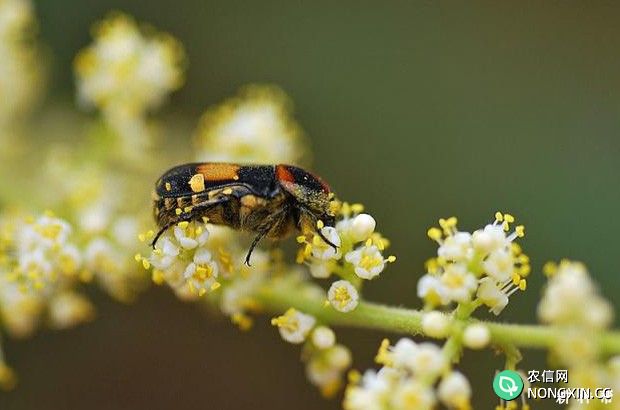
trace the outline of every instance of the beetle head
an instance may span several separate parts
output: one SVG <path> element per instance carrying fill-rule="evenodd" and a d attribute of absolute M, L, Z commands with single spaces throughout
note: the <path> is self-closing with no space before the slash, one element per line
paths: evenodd
<path fill-rule="evenodd" d="M 318 177 L 309 172 L 297 167 L 289 165 L 278 165 L 276 168 L 276 177 L 281 187 L 294 198 L 300 208 L 314 216 L 317 220 L 320 219 L 328 226 L 333 226 L 335 217 L 329 214 L 330 194 L 330 187 Z"/>

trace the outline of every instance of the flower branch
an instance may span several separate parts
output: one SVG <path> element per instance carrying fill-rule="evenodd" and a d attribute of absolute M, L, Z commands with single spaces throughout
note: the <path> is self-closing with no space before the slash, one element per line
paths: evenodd
<path fill-rule="evenodd" d="M 354 312 L 342 313 L 325 306 L 324 301 L 315 297 L 316 293 L 308 290 L 300 290 L 276 285 L 262 287 L 255 296 L 263 313 L 277 314 L 291 307 L 314 316 L 322 323 L 329 325 L 386 331 L 397 334 L 420 335 L 428 337 L 433 337 L 425 333 L 422 324 L 423 311 L 383 305 L 364 301 L 360 302 Z M 490 322 L 470 318 L 465 320 L 463 324 L 483 323 L 490 331 L 490 343 L 499 346 L 510 346 L 533 349 L 547 349 L 553 346 L 562 335 L 559 329 L 552 326 L 542 325 L 528 325 Z M 601 352 L 606 355 L 613 355 L 620 354 L 620 331 L 608 331 L 598 335 Z"/>

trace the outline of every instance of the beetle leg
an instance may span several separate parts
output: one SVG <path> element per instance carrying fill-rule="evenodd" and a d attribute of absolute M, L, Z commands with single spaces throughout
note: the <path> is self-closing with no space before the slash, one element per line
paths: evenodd
<path fill-rule="evenodd" d="M 333 243 L 327 238 L 325 236 L 322 232 L 322 230 L 317 228 L 316 223 L 320 218 L 318 218 L 309 210 L 305 208 L 301 208 L 301 211 L 306 215 L 307 215 L 312 222 L 312 229 L 313 227 L 315 233 L 327 244 L 331 247 L 337 252 L 339 247 Z"/>
<path fill-rule="evenodd" d="M 263 225 L 259 230 L 257 235 L 251 244 L 245 259 L 245 263 L 247 266 L 251 266 L 250 261 L 251 255 L 255 247 L 257 246 L 261 239 L 267 235 L 273 230 L 278 228 L 286 217 L 288 211 L 284 210 L 276 213 L 271 216 L 267 219 Z"/>
<path fill-rule="evenodd" d="M 192 209 L 187 215 L 183 215 L 179 217 L 179 219 L 174 221 L 167 224 L 158 231 L 151 243 L 153 250 L 158 240 L 164 232 L 173 226 L 181 222 L 188 221 L 188 222 L 194 219 L 196 210 L 206 210 L 223 203 L 228 201 L 230 199 L 227 197 L 221 197 L 214 199 L 197 204 Z"/>
<path fill-rule="evenodd" d="M 268 233 L 270 229 L 259 232 L 258 234 L 254 239 L 251 244 L 245 258 L 245 265 L 249 267 L 251 266 L 250 261 L 251 256 L 254 249 L 258 244 L 263 237 Z"/>
<path fill-rule="evenodd" d="M 151 247 L 154 249 L 157 242 L 161 235 L 167 230 L 174 225 L 178 223 L 179 222 L 172 222 L 167 224 L 158 231 L 153 240 L 151 243 Z"/>
<path fill-rule="evenodd" d="M 333 243 L 328 239 L 323 234 L 321 229 L 316 229 L 316 232 L 321 239 L 327 244 L 330 246 L 337 252 L 339 247 Z"/>

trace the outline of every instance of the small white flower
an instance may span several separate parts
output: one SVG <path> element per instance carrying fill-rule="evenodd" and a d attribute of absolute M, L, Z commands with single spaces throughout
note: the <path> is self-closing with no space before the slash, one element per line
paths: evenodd
<path fill-rule="evenodd" d="M 321 356 L 317 358 L 311 358 L 306 365 L 306 376 L 312 384 L 321 388 L 325 392 L 331 392 L 331 387 L 339 385 L 341 381 L 342 372 L 338 369 L 331 366 Z"/>
<path fill-rule="evenodd" d="M 421 277 L 417 285 L 417 295 L 425 301 L 429 306 L 447 305 L 450 301 L 447 291 L 445 287 L 437 276 L 430 274 L 426 274 Z"/>
<path fill-rule="evenodd" d="M 346 218 L 338 222 L 336 226 L 337 230 L 348 237 L 353 243 L 366 241 L 371 236 L 375 229 L 376 225 L 376 221 L 370 214 L 363 213 L 350 218 Z"/>
<path fill-rule="evenodd" d="M 182 299 L 193 299 L 219 287 L 220 283 L 216 281 L 220 273 L 220 268 L 211 251 L 206 247 L 209 235 L 206 224 L 195 221 L 190 223 L 182 221 L 173 228 L 172 233 L 168 231 L 161 236 L 156 244 L 156 248 L 148 258 L 142 258 L 138 254 L 137 259 L 141 259 L 146 269 L 151 265 L 155 268 L 153 277 L 156 283 L 167 282 Z"/>
<path fill-rule="evenodd" d="M 450 321 L 449 317 L 445 314 L 441 312 L 437 311 L 429 311 L 431 312 L 424 313 L 422 317 L 422 326 L 423 332 L 427 335 L 431 337 L 438 338 L 442 338 L 447 336 L 450 330 Z"/>
<path fill-rule="evenodd" d="M 507 246 L 507 237 L 501 225 L 488 224 L 481 230 L 475 231 L 472 235 L 472 244 L 475 250 L 484 255 L 486 255 L 495 250 Z"/>
<path fill-rule="evenodd" d="M 466 267 L 460 264 L 450 264 L 445 267 L 445 269 L 441 277 L 441 282 L 446 292 L 449 299 L 456 302 L 466 302 L 470 300 L 472 293 L 477 289 L 477 280 L 474 275 L 467 271 Z"/>
<path fill-rule="evenodd" d="M 351 283 L 345 280 L 340 280 L 333 283 L 328 290 L 328 299 L 333 308 L 341 312 L 347 312 L 351 311 L 357 307 L 359 296 L 357 291 Z"/>
<path fill-rule="evenodd" d="M 477 292 L 477 296 L 495 315 L 499 315 L 503 309 L 507 306 L 509 299 L 507 295 L 501 290 L 491 278 L 486 277 L 480 280 L 480 284 Z"/>
<path fill-rule="evenodd" d="M 325 352 L 327 362 L 332 366 L 339 369 L 344 369 L 350 366 L 352 361 L 351 353 L 348 348 L 342 345 L 338 344 L 330 348 Z"/>
<path fill-rule="evenodd" d="M 448 375 L 443 377 L 438 387 L 438 396 L 442 403 L 449 408 L 458 409 L 470 408 L 469 404 L 471 397 L 471 387 L 466 377 L 461 373 L 457 371 L 451 371 Z"/>
<path fill-rule="evenodd" d="M 373 370 L 367 370 L 362 377 L 360 385 L 349 387 L 346 391 L 343 405 L 346 410 L 383 410 L 387 405 L 386 401 L 389 399 L 390 382 L 386 376 L 386 372 L 381 371 L 377 372 Z"/>
<path fill-rule="evenodd" d="M 173 229 L 174 235 L 178 242 L 181 247 L 185 249 L 192 249 L 197 247 L 199 245 L 197 238 L 188 236 L 188 231 L 177 224 Z"/>
<path fill-rule="evenodd" d="M 434 376 L 443 371 L 446 365 L 446 362 L 441 350 L 438 346 L 432 343 L 425 342 L 417 345 L 417 348 L 414 353 L 410 364 L 410 368 L 414 375 L 423 376 Z"/>
<path fill-rule="evenodd" d="M 193 262 L 189 263 L 184 271 L 183 276 L 187 282 L 190 290 L 200 296 L 211 290 L 215 283 L 219 273 L 217 264 L 212 259 L 211 254 L 207 249 L 201 248 L 194 255 Z"/>
<path fill-rule="evenodd" d="M 512 253 L 509 248 L 500 248 L 491 252 L 487 258 L 483 263 L 483 267 L 486 273 L 497 281 L 500 282 L 504 282 L 512 278 L 514 270 L 514 259 Z"/>
<path fill-rule="evenodd" d="M 401 338 L 391 349 L 391 357 L 393 364 L 393 366 L 397 368 L 412 369 L 414 365 L 415 356 L 418 350 L 418 345 L 412 340 L 408 338 Z"/>
<path fill-rule="evenodd" d="M 489 344 L 490 340 L 490 333 L 488 327 L 483 324 L 471 324 L 466 327 L 463 334 L 463 341 L 466 346 L 472 349 L 481 349 L 485 347 Z"/>
<path fill-rule="evenodd" d="M 335 227 L 322 227 L 321 232 L 330 242 L 338 247 L 338 249 L 334 249 L 331 245 L 327 243 L 318 235 L 314 235 L 312 242 L 312 248 L 311 252 L 313 257 L 321 260 L 338 259 L 341 257 L 339 249 L 341 244 L 341 240 Z"/>
<path fill-rule="evenodd" d="M 360 278 L 369 280 L 379 275 L 384 269 L 387 261 L 383 256 L 377 246 L 366 244 L 352 251 L 348 252 L 345 256 L 346 261 L 354 265 L 354 271 Z"/>
<path fill-rule="evenodd" d="M 312 262 L 309 267 L 310 274 L 315 278 L 319 279 L 323 279 L 328 278 L 331 274 L 332 269 L 331 264 L 327 261 L 317 260 Z"/>
<path fill-rule="evenodd" d="M 304 341 L 316 322 L 315 317 L 300 312 L 295 309 L 291 308 L 283 315 L 276 318 L 272 319 L 272 325 L 277 326 L 279 329 L 280 334 L 285 341 L 295 344 L 300 344 Z"/>
<path fill-rule="evenodd" d="M 436 400 L 432 387 L 415 380 L 416 379 L 405 379 L 399 383 L 392 395 L 391 401 L 393 405 L 392 409 L 403 409 L 430 410 L 435 408 Z"/>
<path fill-rule="evenodd" d="M 312 341 L 315 346 L 320 349 L 326 349 L 334 346 L 336 338 L 333 330 L 325 326 L 317 326 L 312 333 Z"/>
<path fill-rule="evenodd" d="M 461 261 L 465 260 L 471 256 L 471 234 L 464 232 L 456 232 L 456 233 L 445 238 L 445 239 L 438 249 L 438 256 L 450 261 Z"/>

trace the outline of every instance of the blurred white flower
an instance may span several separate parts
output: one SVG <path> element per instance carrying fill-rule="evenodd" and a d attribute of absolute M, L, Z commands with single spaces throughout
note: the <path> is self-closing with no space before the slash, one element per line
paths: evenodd
<path fill-rule="evenodd" d="M 603 329 L 610 325 L 613 318 L 613 310 L 610 304 L 603 298 L 599 294 L 583 264 L 564 260 L 555 267 L 544 292 L 538 307 L 538 316 L 544 322 L 559 325 L 579 325 L 599 329 Z"/>
<path fill-rule="evenodd" d="M 417 295 L 424 300 L 426 305 L 431 307 L 448 304 L 450 301 L 447 290 L 438 276 L 430 274 L 425 274 L 419 279 L 417 286 Z"/>
<path fill-rule="evenodd" d="M 422 329 L 426 335 L 437 338 L 441 338 L 445 337 L 449 334 L 450 328 L 450 320 L 449 316 L 441 312 L 437 311 L 431 311 L 423 314 L 422 321 Z"/>
<path fill-rule="evenodd" d="M 95 106 L 103 110 L 114 110 L 125 111 L 135 114 L 140 114 L 146 110 L 158 107 L 170 92 L 179 88 L 183 81 L 181 65 L 183 58 L 183 51 L 180 44 L 169 35 L 161 33 L 144 33 L 130 16 L 116 13 L 96 25 L 94 43 L 81 51 L 76 58 L 75 65 L 77 80 L 78 100 L 86 105 Z"/>
<path fill-rule="evenodd" d="M 391 401 L 391 406 L 388 408 L 403 410 L 408 409 L 431 410 L 435 408 L 436 400 L 433 390 L 430 386 L 414 379 L 415 380 L 404 380 L 398 383 L 392 394 Z"/>
<path fill-rule="evenodd" d="M 352 358 L 349 349 L 340 344 L 316 351 L 312 354 L 306 365 L 306 374 L 309 381 L 314 385 L 320 388 L 323 395 L 327 397 L 332 397 L 342 385 L 343 373 L 351 366 Z"/>
<path fill-rule="evenodd" d="M 66 290 L 54 295 L 49 302 L 48 310 L 48 314 L 51 326 L 58 329 L 64 329 L 89 320 L 93 318 L 94 314 L 94 308 L 88 299 L 81 295 L 75 292 Z"/>
<path fill-rule="evenodd" d="M 283 315 L 275 318 L 271 320 L 272 325 L 277 326 L 282 337 L 286 341 L 295 344 L 299 344 L 304 342 L 309 333 L 315 325 L 316 321 L 314 317 L 300 312 L 295 309 L 291 308 Z"/>
<path fill-rule="evenodd" d="M 442 378 L 438 387 L 438 396 L 441 402 L 447 407 L 451 409 L 466 409 L 470 408 L 471 393 L 471 387 L 469 382 L 463 374 L 457 371 L 452 371 Z"/>
<path fill-rule="evenodd" d="M 335 342 L 335 335 L 332 329 L 325 326 L 317 326 L 312 333 L 312 341 L 315 346 L 320 349 L 325 349 L 333 346 Z"/>
<path fill-rule="evenodd" d="M 474 349 L 481 349 L 485 347 L 489 344 L 490 340 L 490 332 L 487 326 L 483 324 L 471 324 L 466 327 L 463 333 L 463 342 L 465 346 Z"/>
<path fill-rule="evenodd" d="M 0 61 L 3 61 L 0 65 L 0 126 L 3 130 L 1 137 L 5 137 L 7 133 L 7 128 L 17 124 L 19 119 L 29 112 L 40 93 L 41 79 L 41 65 L 37 58 L 39 53 L 32 37 L 36 24 L 32 3 L 28 0 L 1 0 L 0 5 Z M 11 149 L 7 145 L 4 149 Z"/>
<path fill-rule="evenodd" d="M 234 97 L 215 107 L 208 109 L 201 119 L 196 136 L 198 151 L 197 159 L 201 161 L 221 161 L 241 163 L 282 163 L 299 164 L 303 159 L 305 151 L 302 145 L 302 131 L 292 117 L 291 102 L 281 89 L 276 87 L 261 85 L 253 85 L 242 89 L 238 96 Z"/>

